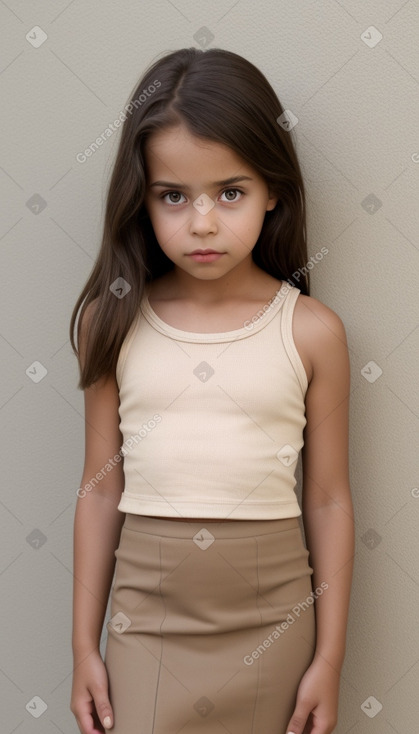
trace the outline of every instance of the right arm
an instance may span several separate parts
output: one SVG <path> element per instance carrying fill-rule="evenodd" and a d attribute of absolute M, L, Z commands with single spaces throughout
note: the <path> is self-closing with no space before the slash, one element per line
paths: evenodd
<path fill-rule="evenodd" d="M 114 465 L 85 496 L 77 498 L 74 523 L 73 568 L 73 619 L 72 642 L 74 664 L 72 697 L 70 708 L 74 714 L 81 732 L 85 734 L 102 731 L 97 715 L 102 723 L 105 716 L 113 717 L 108 697 L 108 683 L 105 669 L 99 650 L 101 633 L 115 567 L 115 551 L 119 544 L 120 535 L 125 516 L 117 508 L 124 485 L 123 460 Z M 123 441 L 119 428 L 119 395 L 115 375 L 100 379 L 84 391 L 85 413 L 85 460 L 81 484 L 82 489 L 118 453 Z M 88 321 L 92 316 L 90 305 L 81 324 L 79 350 L 81 365 L 85 357 L 85 344 Z"/>

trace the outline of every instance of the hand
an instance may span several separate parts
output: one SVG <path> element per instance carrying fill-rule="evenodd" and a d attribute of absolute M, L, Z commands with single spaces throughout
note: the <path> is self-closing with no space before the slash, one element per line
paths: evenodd
<path fill-rule="evenodd" d="M 106 668 L 98 650 L 94 649 L 93 651 L 75 655 L 70 709 L 75 716 L 81 734 L 102 734 L 113 726 L 113 713 L 108 694 L 108 678 Z M 105 717 L 109 717 L 110 721 L 105 721 Z"/>
<path fill-rule="evenodd" d="M 303 676 L 298 687 L 296 705 L 292 716 L 286 729 L 286 734 L 331 734 L 337 724 L 340 672 L 334 668 L 323 658 L 315 658 Z"/>

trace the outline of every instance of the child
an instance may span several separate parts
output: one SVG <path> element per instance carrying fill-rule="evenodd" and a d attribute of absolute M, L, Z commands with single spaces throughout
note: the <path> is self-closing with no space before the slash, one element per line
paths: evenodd
<path fill-rule="evenodd" d="M 331 734 L 337 722 L 339 682 L 344 656 L 354 548 L 353 515 L 348 475 L 349 360 L 344 327 L 337 314 L 309 295 L 309 269 L 305 232 L 305 188 L 283 109 L 264 75 L 243 57 L 220 49 L 198 50 L 190 48 L 169 53 L 149 68 L 126 105 L 119 148 L 109 188 L 102 245 L 98 259 L 71 315 L 71 345 L 78 356 L 85 399 L 86 451 L 74 522 L 73 687 L 70 707 L 83 734 L 112 730 L 116 734 Z M 303 475 L 302 511 L 294 494 L 296 462 L 301 448 Z M 104 661 L 100 654 L 100 636 L 111 589 L 111 610 Z M 79 307 L 78 349 L 72 334 Z M 301 514 L 308 546 L 303 542 Z"/>

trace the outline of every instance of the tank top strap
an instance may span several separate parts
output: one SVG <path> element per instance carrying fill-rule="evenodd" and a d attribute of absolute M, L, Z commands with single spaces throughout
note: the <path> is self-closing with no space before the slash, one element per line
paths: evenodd
<path fill-rule="evenodd" d="M 292 286 L 285 299 L 282 307 L 281 326 L 281 333 L 284 347 L 293 367 L 304 396 L 308 387 L 308 378 L 302 361 L 294 341 L 292 327 L 294 311 L 296 302 L 301 292 L 296 286 Z"/>

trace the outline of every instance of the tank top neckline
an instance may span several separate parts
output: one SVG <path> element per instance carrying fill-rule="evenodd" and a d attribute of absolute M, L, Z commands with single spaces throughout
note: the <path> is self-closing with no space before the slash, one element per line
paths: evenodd
<path fill-rule="evenodd" d="M 167 323 L 159 317 L 150 304 L 149 300 L 150 284 L 146 286 L 140 309 L 142 313 L 151 326 L 159 332 L 176 340 L 194 342 L 215 342 L 232 341 L 238 339 L 246 338 L 258 332 L 266 326 L 275 316 L 282 306 L 288 295 L 291 290 L 296 288 L 287 281 L 282 281 L 281 285 L 274 294 L 262 308 L 258 309 L 253 318 L 245 321 L 243 326 L 237 329 L 221 332 L 195 332 L 179 329 Z M 285 286 L 285 294 L 283 290 Z"/>

